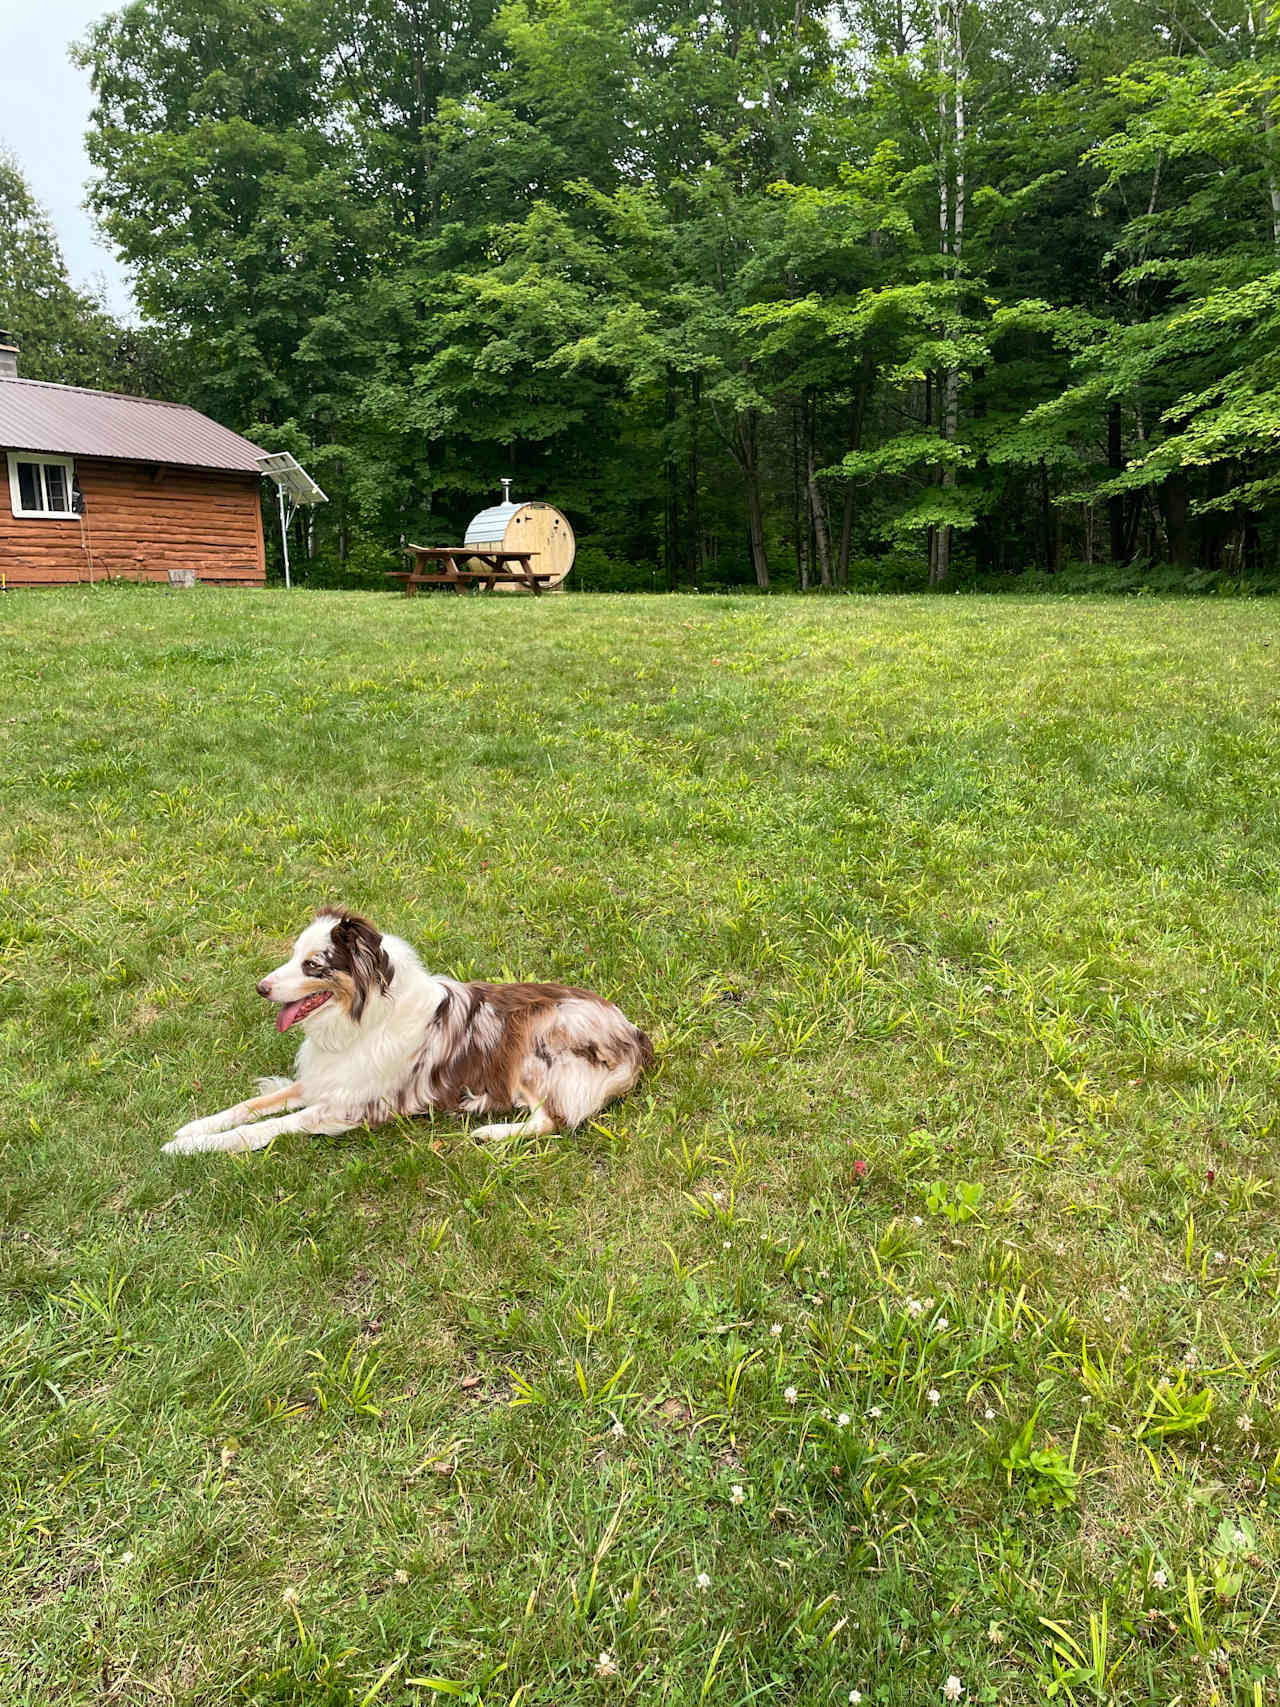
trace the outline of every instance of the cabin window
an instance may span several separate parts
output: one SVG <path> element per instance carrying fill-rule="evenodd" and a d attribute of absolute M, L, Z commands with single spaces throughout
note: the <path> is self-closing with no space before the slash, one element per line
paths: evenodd
<path fill-rule="evenodd" d="M 65 519 L 75 515 L 72 496 L 73 484 L 73 464 L 71 458 L 53 458 L 9 452 L 8 464 L 12 514 L 16 517 L 34 517 L 50 519 Z"/>

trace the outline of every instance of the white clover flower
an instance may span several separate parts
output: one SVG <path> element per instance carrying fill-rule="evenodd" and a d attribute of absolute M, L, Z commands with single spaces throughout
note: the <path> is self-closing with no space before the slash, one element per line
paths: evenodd
<path fill-rule="evenodd" d="M 881 1407 L 877 1406 L 872 1406 L 867 1413 L 871 1419 L 876 1420 L 882 1417 L 883 1413 Z"/>
<path fill-rule="evenodd" d="M 1184 1367 L 1190 1370 L 1195 1369 L 1199 1363 L 1199 1357 L 1198 1353 L 1194 1347 L 1189 1347 L 1185 1353 L 1182 1360 Z"/>
<path fill-rule="evenodd" d="M 730 1250 L 732 1247 L 731 1241 L 727 1240 L 723 1240 L 723 1249 Z"/>
<path fill-rule="evenodd" d="M 945 1332 L 949 1327 L 949 1320 L 944 1316 L 939 1316 L 936 1320 L 934 1326 L 935 1331 L 940 1332 Z"/>
<path fill-rule="evenodd" d="M 135 1560 L 135 1553 L 131 1550 L 126 1550 L 120 1556 L 118 1562 L 120 1566 L 128 1566 Z"/>
<path fill-rule="evenodd" d="M 849 1692 L 848 1700 L 852 1707 L 858 1707 L 863 1698 L 861 1692 L 855 1688 Z"/>
<path fill-rule="evenodd" d="M 918 1228 L 924 1226 L 923 1217 L 916 1215 L 912 1217 L 913 1225 Z"/>
<path fill-rule="evenodd" d="M 775 1338 L 781 1336 L 783 1329 L 783 1325 L 779 1322 L 774 1322 L 771 1326 L 769 1331 L 771 1336 Z"/>
<path fill-rule="evenodd" d="M 1226 1263 L 1228 1259 L 1226 1253 L 1220 1250 L 1213 1252 L 1213 1263 L 1216 1265 L 1222 1265 Z"/>
<path fill-rule="evenodd" d="M 1249 1545 L 1249 1537 L 1241 1528 L 1237 1527 L 1233 1533 L 1232 1539 L 1234 1546 L 1242 1550 L 1246 1549 Z"/>
<path fill-rule="evenodd" d="M 942 1690 L 945 1699 L 950 1702 L 957 1702 L 964 1692 L 964 1687 L 960 1678 L 953 1674 L 947 1677 Z"/>
<path fill-rule="evenodd" d="M 742 1486 L 738 1484 L 731 1485 L 729 1497 L 730 1503 L 737 1508 L 745 1502 L 745 1492 Z"/>
<path fill-rule="evenodd" d="M 1166 1589 L 1168 1582 L 1168 1577 L 1167 1573 L 1162 1567 L 1153 1572 L 1151 1580 L 1154 1587 L 1161 1590 Z"/>
<path fill-rule="evenodd" d="M 1242 1414 L 1238 1420 L 1238 1428 L 1244 1433 L 1249 1433 L 1252 1429 L 1252 1419 L 1246 1414 Z"/>
<path fill-rule="evenodd" d="M 907 1314 L 912 1320 L 916 1320 L 923 1314 L 924 1306 L 919 1300 L 910 1297 L 906 1300 L 904 1308 Z"/>
<path fill-rule="evenodd" d="M 610 1431 L 613 1438 L 618 1439 L 625 1437 L 626 1431 L 625 1427 L 621 1421 L 615 1419 Z"/>
<path fill-rule="evenodd" d="M 785 1402 L 789 1405 L 794 1406 L 797 1401 L 798 1395 L 798 1390 L 793 1386 L 788 1386 L 784 1391 L 783 1395 Z"/>
<path fill-rule="evenodd" d="M 604 1651 L 599 1655 L 594 1668 L 596 1675 L 603 1677 L 610 1677 L 616 1675 L 618 1671 L 617 1663 L 610 1651 Z"/>
<path fill-rule="evenodd" d="M 402 1586 L 407 1584 L 409 1580 L 408 1572 L 401 1568 L 394 1571 L 394 1582 L 398 1585 Z"/>
<path fill-rule="evenodd" d="M 850 1413 L 842 1412 L 838 1416 L 836 1422 L 837 1429 L 843 1429 L 850 1425 L 851 1419 Z"/>
<path fill-rule="evenodd" d="M 941 1393 L 935 1388 L 931 1388 L 926 1395 L 927 1400 L 930 1405 L 935 1407 L 939 1405 L 941 1400 Z"/>
<path fill-rule="evenodd" d="M 700 1571 L 695 1578 L 695 1585 L 698 1590 L 705 1592 L 711 1587 L 711 1579 L 709 1575 L 706 1571 Z"/>
<path fill-rule="evenodd" d="M 995 1420 L 996 1414 L 995 1410 L 991 1407 L 987 1407 L 984 1412 L 984 1416 L 985 1420 L 990 1421 Z"/>
<path fill-rule="evenodd" d="M 293 1606 L 297 1604 L 300 1597 L 298 1589 L 291 1585 L 285 1588 L 281 1595 L 281 1599 L 284 1604 L 289 1606 Z"/>

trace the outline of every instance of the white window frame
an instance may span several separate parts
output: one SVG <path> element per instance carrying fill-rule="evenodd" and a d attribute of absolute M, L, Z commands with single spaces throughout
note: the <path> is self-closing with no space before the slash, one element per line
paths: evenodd
<path fill-rule="evenodd" d="M 41 493 L 47 500 L 48 492 L 44 469 L 49 466 L 60 466 L 64 471 L 67 496 L 71 501 L 74 487 L 74 458 L 35 452 L 20 452 L 8 451 L 7 456 L 12 515 L 17 518 L 43 520 L 76 519 L 78 513 L 72 508 L 57 510 L 47 508 L 29 509 L 23 507 L 18 472 L 18 463 L 30 463 L 39 467 Z"/>

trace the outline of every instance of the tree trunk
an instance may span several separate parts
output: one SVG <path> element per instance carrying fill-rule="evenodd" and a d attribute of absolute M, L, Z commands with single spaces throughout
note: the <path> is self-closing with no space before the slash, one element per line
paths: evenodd
<path fill-rule="evenodd" d="M 829 590 L 832 586 L 829 539 L 824 500 L 816 478 L 816 404 L 811 393 L 805 406 L 805 424 L 806 484 L 809 510 L 812 518 L 820 584 Z"/>
<path fill-rule="evenodd" d="M 792 495 L 792 526 L 795 545 L 797 570 L 797 584 L 801 592 L 808 592 L 810 584 L 809 521 L 801 471 L 800 424 L 801 401 L 793 397 L 790 408 Z"/>
<path fill-rule="evenodd" d="M 1059 534 L 1051 498 L 1050 478 L 1047 466 L 1042 457 L 1039 463 L 1041 494 L 1041 515 L 1044 543 L 1045 565 L 1048 572 L 1055 575 L 1059 568 Z"/>
<path fill-rule="evenodd" d="M 938 57 L 938 82 L 937 105 L 938 131 L 937 176 L 939 199 L 939 249 L 943 255 L 948 253 L 950 230 L 949 194 L 949 170 L 947 160 L 947 136 L 948 122 L 945 80 L 948 67 L 948 42 L 944 19 L 943 0 L 934 0 L 935 41 Z"/>
<path fill-rule="evenodd" d="M 943 413 L 942 436 L 948 445 L 953 444 L 958 431 L 958 369 L 950 368 L 945 373 L 942 404 Z M 953 526 L 945 522 L 938 529 L 938 548 L 936 553 L 934 584 L 940 584 L 949 578 L 951 563 Z M 941 487 L 946 492 L 954 491 L 957 482 L 956 469 L 949 462 L 942 470 Z"/>
<path fill-rule="evenodd" d="M 860 451 L 871 372 L 870 362 L 864 352 L 854 397 L 850 404 L 849 435 L 851 449 Z M 846 590 L 849 583 L 849 564 L 855 500 L 855 489 L 852 481 L 847 479 L 844 492 L 837 576 L 838 585 Z"/>
<path fill-rule="evenodd" d="M 1160 494 L 1171 560 L 1175 566 L 1190 567 L 1194 561 L 1190 528 L 1188 522 L 1187 484 L 1185 475 L 1180 469 L 1168 475 L 1162 485 Z"/>
<path fill-rule="evenodd" d="M 673 448 L 674 428 L 677 417 L 675 375 L 669 366 L 666 372 L 663 459 L 664 491 L 663 542 L 663 559 L 668 589 L 672 593 L 677 589 L 678 517 L 677 477 Z"/>
<path fill-rule="evenodd" d="M 948 525 L 941 525 L 934 529 L 934 548 L 931 569 L 930 584 L 936 586 L 943 584 L 949 578 L 951 566 L 952 526 Z"/>
<path fill-rule="evenodd" d="M 1126 537 L 1125 495 L 1117 493 L 1107 499 L 1110 537 L 1110 558 L 1113 563 L 1119 565 L 1127 562 Z M 1107 423 L 1108 469 L 1114 474 L 1124 471 L 1121 404 L 1114 400 L 1109 407 Z"/>
<path fill-rule="evenodd" d="M 966 208 L 964 58 L 959 0 L 935 0 L 935 26 L 939 60 L 938 107 L 939 128 L 938 155 L 940 253 L 951 258 L 951 279 L 956 293 L 949 330 L 954 337 L 959 331 L 959 288 Z M 958 434 L 959 395 L 959 369 L 953 365 L 943 372 L 940 403 L 941 435 L 950 447 Z M 938 526 L 931 561 L 930 584 L 940 585 L 950 577 L 953 527 L 948 521 Z M 953 491 L 958 481 L 954 465 L 949 459 L 942 467 L 941 486 L 947 492 Z M 954 191 L 952 186 L 947 144 L 949 136 L 954 150 Z M 948 77 L 952 95 L 952 113 L 948 119 L 947 102 Z"/>
<path fill-rule="evenodd" d="M 1276 126 L 1269 102 L 1263 104 L 1264 148 L 1267 164 L 1267 180 L 1273 244 L 1280 247 L 1280 180 L 1277 176 L 1274 134 Z"/>
<path fill-rule="evenodd" d="M 934 423 L 934 410 L 933 406 L 934 384 L 932 370 L 927 370 L 924 379 L 923 406 L 924 426 L 927 431 Z M 928 583 L 932 586 L 936 583 L 937 531 L 931 522 L 927 531 Z M 936 468 L 931 466 L 928 472 L 928 482 L 933 485 L 936 481 Z"/>
<path fill-rule="evenodd" d="M 694 374 L 691 380 L 691 412 L 687 478 L 686 515 L 686 566 L 690 580 L 696 591 L 700 580 L 700 526 L 698 500 L 699 469 L 698 434 L 700 406 L 700 375 Z"/>
<path fill-rule="evenodd" d="M 1263 153 L 1265 164 L 1273 244 L 1280 247 L 1280 179 L 1277 175 L 1277 158 L 1274 133 L 1277 128 L 1269 99 L 1264 99 L 1261 105 L 1261 118 L 1263 129 Z M 1256 8 L 1251 4 L 1247 7 L 1246 22 L 1250 40 L 1249 57 L 1252 61 L 1257 59 L 1256 41 L 1271 29 L 1274 38 L 1274 8 L 1263 3 Z"/>
<path fill-rule="evenodd" d="M 769 590 L 770 584 L 765 545 L 761 498 L 759 487 L 758 471 L 754 465 L 747 477 L 747 494 L 750 546 L 753 566 L 758 587 L 762 590 Z"/>
<path fill-rule="evenodd" d="M 759 476 L 758 451 L 758 412 L 751 408 L 738 417 L 732 441 L 734 456 L 744 477 L 748 511 L 750 552 L 757 585 L 762 590 L 769 590 L 770 584 L 766 550 Z"/>
<path fill-rule="evenodd" d="M 849 584 L 849 568 L 852 528 L 854 513 L 854 490 L 852 482 L 847 482 L 844 494 L 841 519 L 841 525 L 836 572 L 836 585 L 846 591 Z"/>

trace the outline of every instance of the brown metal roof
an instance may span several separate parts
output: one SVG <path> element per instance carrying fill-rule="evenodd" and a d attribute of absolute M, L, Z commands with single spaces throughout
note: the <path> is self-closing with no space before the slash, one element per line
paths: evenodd
<path fill-rule="evenodd" d="M 0 378 L 0 448 L 257 473 L 256 460 L 266 453 L 245 438 L 220 425 L 189 406 L 22 378 Z"/>

